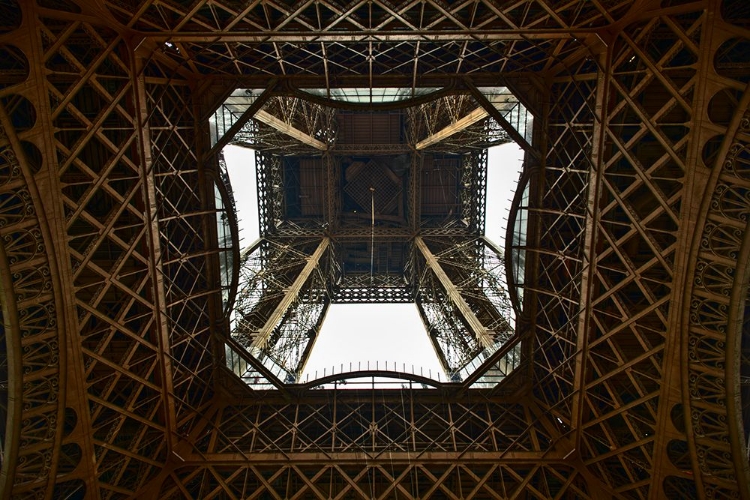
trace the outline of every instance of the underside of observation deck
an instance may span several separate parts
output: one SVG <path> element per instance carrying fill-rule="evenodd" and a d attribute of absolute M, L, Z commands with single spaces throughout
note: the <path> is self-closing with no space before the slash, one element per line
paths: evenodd
<path fill-rule="evenodd" d="M 482 363 L 487 376 L 471 379 L 485 388 L 496 384 L 514 369 L 520 360 L 520 337 L 514 334 L 511 300 L 506 286 L 503 251 L 484 238 L 487 159 L 487 148 L 531 131 L 534 115 L 505 87 L 475 88 L 470 83 L 461 90 L 406 88 L 303 89 L 312 99 L 235 88 L 209 119 L 213 149 L 222 141 L 254 148 L 256 156 L 261 239 L 242 251 L 238 247 L 222 268 L 227 290 L 228 367 L 256 389 L 299 381 L 330 303 L 416 303 L 447 380 L 464 383 Z M 227 207 L 233 207 L 233 189 L 228 175 L 221 176 Z M 232 234 L 232 209 L 227 212 L 223 233 Z"/>
<path fill-rule="evenodd" d="M 418 1 L 8 0 L 0 5 L 0 287 L 3 323 L 0 339 L 0 498 L 102 498 L 476 498 L 750 498 L 748 444 L 750 413 L 750 230 L 750 11 L 743 0 Z M 399 389 L 316 389 L 295 381 L 330 303 L 415 301 L 447 373 L 460 376 L 427 390 L 413 373 Z M 524 168 L 511 210 L 505 249 L 484 239 L 486 148 L 512 140 L 525 150 Z M 261 240 L 239 249 L 231 185 L 222 166 L 221 150 L 231 142 L 257 150 Z M 476 366 L 505 372 L 480 385 Z"/>

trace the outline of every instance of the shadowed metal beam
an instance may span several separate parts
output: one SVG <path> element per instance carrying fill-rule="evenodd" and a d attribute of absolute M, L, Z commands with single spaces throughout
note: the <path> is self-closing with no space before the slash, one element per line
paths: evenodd
<path fill-rule="evenodd" d="M 329 303 L 328 301 L 324 304 L 324 308 L 318 317 L 314 327 L 309 333 L 310 339 L 305 347 L 295 370 L 296 374 L 299 380 L 303 372 L 304 372 L 311 353 L 316 343 L 320 336 L 320 332 L 324 323 L 327 314 Z"/>
<path fill-rule="evenodd" d="M 585 384 L 585 362 L 589 354 L 588 345 L 590 325 L 592 321 L 592 312 L 595 290 L 595 274 L 597 270 L 597 259 L 596 250 L 598 242 L 598 226 L 601 215 L 599 211 L 599 200 L 602 183 L 602 153 L 606 131 L 602 125 L 607 115 L 606 103 L 609 75 L 599 72 L 595 107 L 596 119 L 593 123 L 592 134 L 593 138 L 589 170 L 589 187 L 585 210 L 586 223 L 582 256 L 583 262 L 580 287 L 581 289 L 577 327 L 577 337 L 573 386 L 574 394 L 571 413 L 575 423 L 574 446 L 580 449 L 585 395 L 582 391 Z M 603 55 L 603 63 L 608 63 Z"/>
<path fill-rule="evenodd" d="M 527 152 L 531 154 L 539 160 L 539 152 L 531 146 L 521 134 L 505 119 L 500 111 L 493 104 L 472 82 L 467 80 L 466 84 L 474 98 L 480 103 L 482 107 L 505 131 L 515 142 Z"/>
<path fill-rule="evenodd" d="M 215 155 L 225 147 L 234 137 L 249 121 L 260 109 L 266 102 L 268 98 L 273 92 L 277 82 L 274 78 L 268 85 L 261 95 L 257 98 L 221 138 L 211 147 L 204 160 L 207 160 Z"/>
<path fill-rule="evenodd" d="M 141 145 L 141 181 L 144 187 L 143 192 L 146 218 L 145 225 L 149 250 L 147 255 L 149 271 L 152 277 L 153 313 L 158 352 L 161 359 L 158 367 L 162 386 L 164 405 L 166 438 L 169 451 L 174 448 L 176 414 L 173 379 L 175 366 L 172 358 L 169 354 L 170 344 L 169 321 L 167 311 L 166 285 L 162 266 L 163 250 L 160 238 L 158 215 L 159 208 L 157 182 L 154 165 L 154 150 L 149 119 L 147 88 L 143 68 L 145 62 L 141 57 L 132 62 L 133 74 L 138 75 L 134 80 L 135 86 L 136 112 L 135 116 L 139 123 L 138 132 L 138 140 Z"/>
<path fill-rule="evenodd" d="M 328 147 L 326 144 L 303 132 L 280 119 L 263 110 L 259 110 L 255 114 L 254 118 L 287 135 L 301 142 L 321 151 L 327 151 Z"/>
<path fill-rule="evenodd" d="M 450 364 L 439 344 L 436 335 L 433 331 L 433 328 L 429 319 L 425 313 L 423 306 L 418 300 L 417 302 L 417 309 L 434 351 L 437 358 L 445 374 L 449 374 L 451 370 Z"/>
<path fill-rule="evenodd" d="M 416 30 L 411 32 L 395 31 L 379 31 L 379 33 L 307 31 L 296 33 L 271 31 L 261 32 L 257 31 L 237 32 L 188 32 L 160 31 L 153 34 L 147 33 L 147 37 L 161 43 L 168 41 L 172 43 L 184 42 L 199 43 L 203 42 L 224 43 L 238 42 L 247 43 L 276 43 L 355 42 L 370 41 L 379 42 L 386 39 L 390 42 L 449 41 L 474 41 L 478 39 L 485 42 L 498 41 L 552 40 L 580 38 L 596 31 L 592 29 L 582 28 L 568 29 L 534 30 L 483 30 L 471 29 L 437 33 L 433 30 Z"/>

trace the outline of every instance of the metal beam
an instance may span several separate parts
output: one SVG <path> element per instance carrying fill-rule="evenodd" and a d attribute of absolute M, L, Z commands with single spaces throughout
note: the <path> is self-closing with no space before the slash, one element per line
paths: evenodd
<path fill-rule="evenodd" d="M 324 309 L 318 317 L 314 327 L 311 332 L 311 336 L 301 356 L 295 371 L 297 377 L 300 378 L 305 369 L 311 353 L 320 335 L 319 335 L 325 320 L 328 309 L 329 303 L 327 300 L 324 305 Z"/>
<path fill-rule="evenodd" d="M 424 452 L 390 451 L 386 454 L 368 454 L 368 463 L 374 466 L 396 464 L 420 464 L 427 465 L 431 461 L 465 464 L 496 464 L 501 458 L 504 462 L 520 464 L 553 464 L 558 462 L 565 456 L 559 449 L 548 452 L 524 451 L 509 451 L 501 453 L 494 451 L 428 451 Z M 281 452 L 275 451 L 242 453 L 231 451 L 220 453 L 209 453 L 198 456 L 191 454 L 183 457 L 185 465 L 198 466 L 206 465 L 233 466 L 244 463 L 275 465 L 280 463 L 302 465 L 321 465 L 329 463 L 344 465 L 362 463 L 363 454 L 359 449 L 355 452 L 333 452 L 317 449 L 313 451 L 295 452 Z"/>
<path fill-rule="evenodd" d="M 486 118 L 489 113 L 484 108 L 480 107 L 473 110 L 459 120 L 431 135 L 425 139 L 419 142 L 415 146 L 417 150 L 422 150 L 439 142 L 455 134 L 464 130 L 474 124 Z"/>
<path fill-rule="evenodd" d="M 436 334 L 433 334 L 431 322 L 425 313 L 423 306 L 418 300 L 417 302 L 417 309 L 421 320 L 422 320 L 425 330 L 428 334 L 429 339 L 438 360 L 443 370 L 446 375 L 451 372 L 451 368 L 445 354 L 439 345 Z"/>
<path fill-rule="evenodd" d="M 141 177 L 144 186 L 143 191 L 145 209 L 147 240 L 149 244 L 148 259 L 148 266 L 152 278 L 151 289 L 154 299 L 154 312 L 155 333 L 160 358 L 159 373 L 161 379 L 166 418 L 165 421 L 167 446 L 170 453 L 174 445 L 176 414 L 173 380 L 174 366 L 172 357 L 169 356 L 170 346 L 169 324 L 165 291 L 165 282 L 162 265 L 162 249 L 159 230 L 157 181 L 154 170 L 152 152 L 152 142 L 147 105 L 148 100 L 143 67 L 146 61 L 139 57 L 132 62 L 135 87 L 136 111 L 135 115 L 138 125 L 138 139 L 140 146 Z"/>
<path fill-rule="evenodd" d="M 468 78 L 465 83 L 472 95 L 481 105 L 487 112 L 505 131 L 515 142 L 527 152 L 534 156 L 538 160 L 540 156 L 538 151 L 532 147 L 520 133 L 504 118 L 502 114 L 495 106 Z"/>
<path fill-rule="evenodd" d="M 445 272 L 440 265 L 437 259 L 429 249 L 420 236 L 415 237 L 415 244 L 425 259 L 428 266 L 436 276 L 445 290 L 448 296 L 469 328 L 474 334 L 481 344 L 485 346 L 490 346 L 492 342 L 491 334 L 482 324 L 463 297 L 458 289 Z"/>
<path fill-rule="evenodd" d="M 206 162 L 224 148 L 233 138 L 261 108 L 273 93 L 276 86 L 276 80 L 272 79 L 268 84 L 264 91 L 249 107 L 221 138 L 213 145 L 204 158 L 204 162 Z"/>
<path fill-rule="evenodd" d="M 580 38 L 597 31 L 592 29 L 573 28 L 569 29 L 535 30 L 472 30 L 437 32 L 433 30 L 418 30 L 408 33 L 401 31 L 356 32 L 310 31 L 297 33 L 272 31 L 222 32 L 186 32 L 164 31 L 143 34 L 148 38 L 160 43 L 203 43 L 207 42 L 220 43 L 310 43 L 381 42 L 385 41 L 398 42 L 485 41 L 564 40 Z"/>
<path fill-rule="evenodd" d="M 424 154 L 412 154 L 411 169 L 409 177 L 409 196 L 408 205 L 409 211 L 408 215 L 410 222 L 410 229 L 416 234 L 421 226 L 421 195 L 422 173 L 424 162 Z"/>
<path fill-rule="evenodd" d="M 587 360 L 590 323 L 595 280 L 596 264 L 597 229 L 600 217 L 599 201 L 603 163 L 602 154 L 606 132 L 605 123 L 607 116 L 606 103 L 610 73 L 599 72 L 597 85 L 596 106 L 596 118 L 593 124 L 592 134 L 594 139 L 590 156 L 590 174 L 586 211 L 586 225 L 583 252 L 583 270 L 581 278 L 581 291 L 577 329 L 576 363 L 573 383 L 574 389 L 572 417 L 577 430 L 574 437 L 576 449 L 580 449 L 581 435 L 581 425 L 584 402 L 583 388 L 586 382 L 585 364 Z M 605 59 L 605 67 L 610 67 Z"/>
<path fill-rule="evenodd" d="M 330 150 L 325 152 L 322 156 L 325 167 L 326 177 L 326 188 L 325 192 L 326 208 L 326 221 L 328 225 L 328 231 L 333 232 L 338 225 L 337 208 L 339 204 L 337 203 L 339 195 L 337 177 L 338 169 Z"/>
<path fill-rule="evenodd" d="M 263 110 L 258 110 L 255 115 L 254 118 L 287 135 L 303 143 L 311 146 L 321 151 L 327 151 L 328 147 L 326 144 L 303 132 L 280 119 Z"/>
<path fill-rule="evenodd" d="M 256 334 L 252 342 L 252 348 L 264 348 L 272 332 L 297 297 L 303 286 L 317 265 L 330 242 L 330 238 L 324 237 L 313 254 L 308 258 L 305 266 L 297 277 L 292 285 L 286 292 L 283 298 L 269 317 L 262 328 Z"/>

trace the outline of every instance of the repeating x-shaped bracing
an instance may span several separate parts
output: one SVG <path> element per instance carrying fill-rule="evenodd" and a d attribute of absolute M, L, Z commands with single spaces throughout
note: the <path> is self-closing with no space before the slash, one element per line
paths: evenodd
<path fill-rule="evenodd" d="M 49 99 L 49 125 L 58 131 L 54 137 L 55 173 L 60 179 L 60 199 L 65 217 L 66 246 L 59 248 L 69 255 L 71 286 L 75 291 L 75 310 L 78 332 L 71 332 L 77 364 L 82 364 L 87 401 L 75 411 L 87 411 L 96 466 L 105 497 L 113 493 L 109 488 L 135 492 L 164 462 L 166 422 L 164 392 L 154 378 L 162 369 L 162 358 L 157 338 L 159 326 L 154 316 L 155 292 L 144 207 L 146 198 L 135 103 L 135 83 L 132 79 L 128 59 L 122 57 L 126 45 L 114 31 L 78 22 L 47 19 L 39 25 L 46 72 L 44 86 Z M 123 434 L 133 438 L 123 441 Z"/>
<path fill-rule="evenodd" d="M 585 459 L 611 486 L 620 485 L 619 490 L 637 498 L 648 497 L 654 466 L 653 452 L 660 404 L 665 408 L 668 402 L 659 397 L 665 370 L 668 366 L 665 340 L 668 328 L 686 164 L 690 143 L 692 99 L 698 81 L 692 64 L 698 59 L 702 16 L 692 15 L 654 17 L 615 42 L 611 55 L 611 73 L 605 83 L 609 106 L 603 119 L 605 147 L 601 154 L 599 212 L 595 214 L 597 250 L 593 280 L 590 284 L 593 293 L 587 345 L 586 373 L 581 381 L 586 392 L 581 427 Z"/>
<path fill-rule="evenodd" d="M 221 404 L 212 415 L 210 423 L 194 441 L 194 459 L 206 454 L 226 460 L 239 461 L 250 459 L 276 461 L 292 457 L 303 458 L 306 453 L 324 459 L 361 460 L 362 455 L 373 461 L 385 461 L 395 457 L 400 459 L 417 458 L 427 452 L 448 459 L 468 453 L 478 457 L 484 454 L 499 454 L 520 459 L 540 456 L 544 451 L 554 457 L 557 451 L 549 451 L 554 441 L 549 431 L 537 424 L 533 410 L 521 403 L 501 403 L 488 400 L 446 402 L 429 390 L 382 391 L 370 399 L 359 398 L 352 391 L 339 389 L 334 391 L 317 391 L 317 395 L 308 401 L 297 403 L 284 402 L 277 394 L 268 394 L 265 402 L 249 400 L 240 404 L 229 402 Z M 501 421 L 505 427 L 501 429 L 495 425 Z"/>
<path fill-rule="evenodd" d="M 328 238 L 299 238 L 289 241 L 263 239 L 247 249 L 242 255 L 240 263 L 240 276 L 237 295 L 229 325 L 232 339 L 266 364 L 284 382 L 297 382 L 315 341 L 331 297 L 328 278 L 331 259 Z"/>
<path fill-rule="evenodd" d="M 178 499 L 187 498 L 212 498 L 224 496 L 231 498 L 243 498 L 253 494 L 277 497 L 326 499 L 348 497 L 382 499 L 394 498 L 415 499 L 429 497 L 457 500 L 461 498 L 491 499 L 506 498 L 522 495 L 537 499 L 556 498 L 592 498 L 584 477 L 568 465 L 557 463 L 544 464 L 522 463 L 507 465 L 430 461 L 430 465 L 422 461 L 402 462 L 393 460 L 389 463 L 369 465 L 363 468 L 346 464 L 267 465 L 263 464 L 245 466 L 241 468 L 216 466 L 183 467 L 172 473 L 164 483 L 160 498 Z"/>
<path fill-rule="evenodd" d="M 484 349 L 505 344 L 514 335 L 511 310 L 505 283 L 504 266 L 500 255 L 481 238 L 449 239 L 445 238 L 428 237 L 414 245 L 416 301 L 427 330 L 446 373 L 453 377 L 457 376 L 467 364 L 479 356 Z"/>
<path fill-rule="evenodd" d="M 562 78 L 551 87 L 550 94 L 551 105 L 547 117 L 547 164 L 541 173 L 531 173 L 528 240 L 538 242 L 527 247 L 527 275 L 524 296 L 524 308 L 531 317 L 535 328 L 531 370 L 534 378 L 534 394 L 541 407 L 553 414 L 562 431 L 567 431 L 574 423 L 573 408 L 575 360 L 581 279 L 583 270 L 583 250 L 586 228 L 586 210 L 591 162 L 587 154 L 591 150 L 594 139 L 594 110 L 596 95 L 596 81 L 569 78 Z M 596 74 L 597 69 L 593 63 L 584 61 L 573 71 L 578 74 Z M 533 285 L 529 286 L 529 272 L 533 275 Z M 528 265 L 529 260 L 535 263 L 532 267 Z"/>

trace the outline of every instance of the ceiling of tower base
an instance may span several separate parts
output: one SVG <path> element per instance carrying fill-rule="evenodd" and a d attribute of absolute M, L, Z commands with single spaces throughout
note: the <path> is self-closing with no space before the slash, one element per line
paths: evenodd
<path fill-rule="evenodd" d="M 380 157 L 368 159 L 354 159 L 349 163 L 345 159 L 342 165 L 345 179 L 344 192 L 352 202 L 344 202 L 344 210 L 354 213 L 365 213 L 380 218 L 387 217 L 392 220 L 399 220 L 404 222 L 403 175 L 410 164 L 408 157 L 402 157 L 399 162 L 397 158 Z M 400 168 L 401 176 L 394 173 L 392 167 Z"/>

